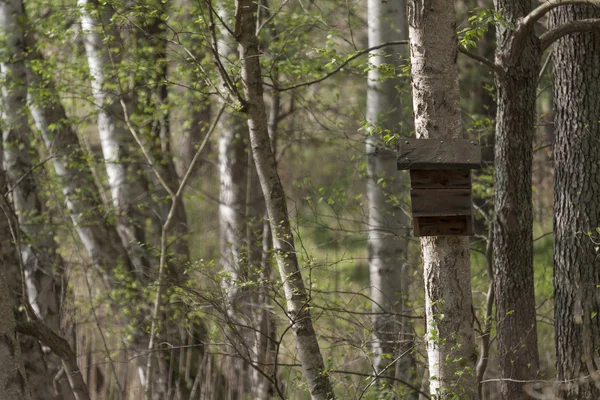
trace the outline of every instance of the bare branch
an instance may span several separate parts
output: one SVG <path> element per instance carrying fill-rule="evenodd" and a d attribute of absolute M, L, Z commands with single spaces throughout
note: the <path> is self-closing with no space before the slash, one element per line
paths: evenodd
<path fill-rule="evenodd" d="M 503 71 L 500 66 L 499 66 L 492 61 L 486 58 L 471 52 L 463 47 L 462 46 L 458 46 L 458 51 L 463 54 L 481 63 L 489 68 L 494 72 L 499 74 L 503 73 Z"/>
<path fill-rule="evenodd" d="M 557 40 L 571 33 L 583 32 L 587 32 L 595 30 L 600 30 L 600 18 L 590 18 L 592 19 L 587 19 L 572 21 L 553 28 L 546 32 L 540 36 L 541 47 L 543 51 L 550 46 Z"/>

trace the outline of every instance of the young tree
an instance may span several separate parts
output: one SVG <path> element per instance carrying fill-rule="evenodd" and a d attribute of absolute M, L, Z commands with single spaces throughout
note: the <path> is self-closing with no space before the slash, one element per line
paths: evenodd
<path fill-rule="evenodd" d="M 592 32 L 570 34 L 558 40 L 553 47 L 554 76 L 555 124 L 554 164 L 555 168 L 554 201 L 554 266 L 556 354 L 557 377 L 559 384 L 559 398 L 567 400 L 590 400 L 600 398 L 598 349 L 600 345 L 600 304 L 598 300 L 598 283 L 600 279 L 600 259 L 598 249 L 600 241 L 600 155 L 600 56 L 600 30 Z M 569 23 L 600 18 L 600 11 L 597 6 L 575 5 L 556 8 L 551 14 L 552 27 L 559 27 Z"/>
<path fill-rule="evenodd" d="M 474 374 L 476 356 L 474 346 L 469 253 L 469 241 L 467 237 L 453 236 L 421 237 L 421 243 L 424 271 L 427 326 L 427 346 L 430 380 L 430 392 L 437 398 L 443 399 L 455 396 L 465 399 L 477 398 L 477 385 Z M 457 45 L 455 14 L 453 3 L 433 0 L 419 1 L 410 0 L 409 5 L 409 27 L 411 59 L 411 69 L 416 133 L 418 138 L 443 139 L 463 138 L 458 88 Z"/>
<path fill-rule="evenodd" d="M 252 373 L 256 370 L 266 370 L 266 366 L 257 363 L 267 357 L 262 353 L 266 348 L 257 347 L 261 336 L 269 336 L 259 322 L 265 306 L 266 297 L 259 299 L 263 251 L 262 247 L 264 204 L 259 182 L 251 151 L 248 124 L 244 114 L 228 106 L 226 111 L 219 121 L 218 159 L 220 184 L 219 189 L 220 262 L 223 273 L 222 286 L 225 293 L 225 300 L 229 323 L 226 328 L 235 353 L 230 361 L 235 369 L 234 379 L 238 381 L 236 386 L 245 392 L 254 393 L 256 398 L 267 398 L 268 394 L 263 391 L 268 387 L 261 384 L 263 377 L 260 373 Z M 217 45 L 212 54 L 218 59 L 217 63 L 222 66 L 221 77 L 223 87 L 232 79 L 230 71 L 234 70 L 239 59 L 237 42 L 221 24 L 218 33 L 214 31 L 213 41 Z M 233 19 L 226 2 L 220 2 L 218 17 L 225 22 Z"/>
<path fill-rule="evenodd" d="M 234 35 L 239 43 L 239 55 L 241 66 L 241 81 L 244 92 L 241 96 L 242 106 L 247 115 L 252 151 L 267 209 L 272 234 L 273 246 L 287 302 L 287 314 L 295 336 L 298 353 L 311 396 L 313 400 L 334 399 L 333 388 L 324 364 L 310 312 L 309 299 L 300 270 L 287 208 L 285 193 L 277 170 L 275 158 L 270 141 L 265 103 L 263 97 L 263 81 L 261 73 L 259 43 L 256 33 L 256 17 L 258 10 L 258 3 L 248 0 L 237 0 L 236 5 L 236 14 Z"/>
<path fill-rule="evenodd" d="M 401 316 L 408 311 L 404 304 L 406 300 L 408 284 L 408 268 L 407 257 L 408 251 L 407 228 L 408 222 L 400 198 L 407 189 L 403 177 L 397 170 L 395 149 L 385 143 L 385 137 L 402 130 L 403 113 L 401 87 L 408 82 L 401 78 L 403 63 L 404 45 L 400 44 L 372 51 L 369 60 L 372 65 L 368 73 L 366 118 L 370 129 L 367 138 L 367 194 L 369 205 L 368 242 L 372 306 L 373 312 L 373 363 L 376 371 L 381 371 L 398 356 L 402 355 L 395 368 L 388 369 L 387 375 L 394 375 L 394 369 L 398 370 L 403 380 L 410 382 L 415 371 L 414 357 L 411 353 L 412 342 L 411 329 L 408 320 Z M 404 41 L 408 36 L 405 2 L 401 0 L 385 2 L 370 0 L 368 4 L 368 26 L 369 48 L 379 46 L 389 41 Z M 392 76 L 385 71 L 389 65 L 393 66 Z"/>

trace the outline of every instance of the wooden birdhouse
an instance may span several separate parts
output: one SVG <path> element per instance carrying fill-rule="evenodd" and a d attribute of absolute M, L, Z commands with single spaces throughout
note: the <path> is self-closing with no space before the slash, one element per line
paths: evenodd
<path fill-rule="evenodd" d="M 410 170 L 411 186 L 410 194 L 411 198 L 414 236 L 426 236 L 459 235 L 468 236 L 474 234 L 473 219 L 471 176 L 471 169 L 478 169 L 481 165 L 481 150 L 478 142 L 462 139 L 447 139 L 443 140 L 429 139 L 402 139 L 398 147 L 398 170 Z"/>

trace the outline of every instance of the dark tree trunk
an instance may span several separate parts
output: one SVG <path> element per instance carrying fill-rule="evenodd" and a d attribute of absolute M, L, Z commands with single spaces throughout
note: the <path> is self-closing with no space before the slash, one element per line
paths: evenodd
<path fill-rule="evenodd" d="M 496 62 L 505 73 L 496 74 L 497 107 L 495 157 L 495 193 L 494 250 L 496 307 L 498 356 L 502 398 L 513 400 L 529 398 L 523 388 L 524 384 L 514 381 L 536 379 L 539 362 L 537 339 L 533 272 L 532 207 L 532 142 L 535 125 L 535 107 L 537 80 L 541 52 L 539 43 L 532 30 L 526 34 L 523 42 L 515 43 L 512 26 L 531 10 L 531 2 L 527 0 L 494 0 L 495 9 L 506 19 L 507 25 L 497 24 L 498 49 L 496 53 Z M 513 50 L 518 46 L 523 50 L 518 54 Z"/>
<path fill-rule="evenodd" d="M 559 39 L 553 48 L 555 77 L 554 91 L 555 105 L 555 167 L 554 228 L 555 320 L 557 363 L 557 380 L 573 382 L 568 384 L 562 384 L 559 389 L 559 398 L 567 400 L 591 400 L 600 398 L 598 372 L 600 365 L 598 350 L 600 346 L 600 294 L 597 286 L 600 282 L 600 257 L 598 252 L 600 215 L 600 32 L 572 34 Z M 555 8 L 551 17 L 553 25 L 558 25 L 575 20 L 600 17 L 600 10 L 592 6 L 578 5 Z"/>

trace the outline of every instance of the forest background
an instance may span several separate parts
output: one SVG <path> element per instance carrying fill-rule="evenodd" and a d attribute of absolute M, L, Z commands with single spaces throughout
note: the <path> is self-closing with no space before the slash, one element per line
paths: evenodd
<path fill-rule="evenodd" d="M 7 399 L 110 399 L 375 398 L 596 399 L 598 394 L 598 286 L 599 186 L 594 181 L 600 160 L 598 98 L 600 49 L 595 1 L 536 3 L 520 0 L 490 2 L 398 1 L 175 1 L 1 0 L 0 5 L 3 152 L 1 249 L 2 257 L 2 328 L 4 364 L 1 375 Z M 411 237 L 408 173 L 397 171 L 395 146 L 400 139 L 465 137 L 482 144 L 482 168 L 472 173 L 475 236 L 441 245 Z M 435 114 L 455 100 L 461 111 L 445 119 Z M 554 174 L 557 158 L 566 166 L 562 174 Z M 554 237 L 556 223 L 565 234 Z"/>

